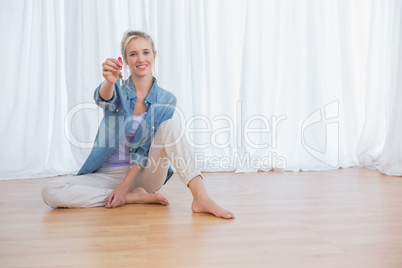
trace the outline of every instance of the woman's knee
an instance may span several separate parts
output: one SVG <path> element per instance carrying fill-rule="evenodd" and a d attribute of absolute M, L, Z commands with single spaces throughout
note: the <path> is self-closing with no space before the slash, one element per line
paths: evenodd
<path fill-rule="evenodd" d="M 170 119 L 166 120 L 160 124 L 159 129 L 166 130 L 177 130 L 182 127 L 181 126 L 179 122 L 173 119 Z"/>
<path fill-rule="evenodd" d="M 60 200 L 59 201 L 60 194 L 59 194 L 62 187 L 60 184 L 52 181 L 51 181 L 47 183 L 46 183 L 42 189 L 42 193 L 41 191 L 43 201 L 49 206 L 53 208 L 55 208 L 59 206 Z"/>
<path fill-rule="evenodd" d="M 166 138 L 169 137 L 168 139 L 171 143 L 172 141 L 173 140 L 180 141 L 185 135 L 184 129 L 179 122 L 173 119 L 169 119 L 160 124 L 157 133 Z"/>

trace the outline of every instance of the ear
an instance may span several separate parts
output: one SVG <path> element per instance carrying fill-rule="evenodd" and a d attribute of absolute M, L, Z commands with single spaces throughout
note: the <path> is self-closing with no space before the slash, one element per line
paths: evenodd
<path fill-rule="evenodd" d="M 156 58 L 157 52 L 158 51 L 154 52 L 154 61 Z"/>

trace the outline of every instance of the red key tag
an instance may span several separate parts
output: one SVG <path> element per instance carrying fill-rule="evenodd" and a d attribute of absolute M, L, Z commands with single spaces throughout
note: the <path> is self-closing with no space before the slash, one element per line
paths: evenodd
<path fill-rule="evenodd" d="M 122 75 L 120 71 L 120 86 L 122 86 Z M 118 57 L 119 62 L 123 64 L 123 62 L 121 57 Z M 122 67 L 118 68 L 121 70 L 122 70 Z"/>
<path fill-rule="evenodd" d="M 120 57 L 118 57 L 119 62 L 123 64 L 122 58 Z M 120 71 L 122 68 L 123 67 L 120 67 Z"/>

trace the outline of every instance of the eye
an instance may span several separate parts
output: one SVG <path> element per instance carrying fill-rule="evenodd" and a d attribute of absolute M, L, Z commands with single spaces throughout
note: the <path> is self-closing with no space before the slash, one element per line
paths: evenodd
<path fill-rule="evenodd" d="M 135 56 L 137 54 L 135 53 L 131 53 L 130 56 Z"/>
<path fill-rule="evenodd" d="M 144 52 L 145 55 L 148 55 L 150 53 L 148 52 Z"/>

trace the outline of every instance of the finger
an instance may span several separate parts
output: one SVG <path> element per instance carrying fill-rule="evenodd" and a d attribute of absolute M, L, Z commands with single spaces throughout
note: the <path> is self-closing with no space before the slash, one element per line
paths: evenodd
<path fill-rule="evenodd" d="M 107 72 L 109 71 L 105 72 L 102 72 L 102 75 L 106 78 L 111 75 L 112 76 L 118 78 L 118 74 L 117 73 Z"/>
<path fill-rule="evenodd" d="M 106 65 L 119 69 L 123 66 L 122 62 L 121 62 L 117 59 L 113 58 L 109 58 L 105 61 L 105 65 Z"/>
<path fill-rule="evenodd" d="M 114 202 L 113 207 L 117 207 L 122 206 L 126 203 L 125 202 L 124 198 L 120 197 L 118 197 L 114 199 L 115 203 Z"/>
<path fill-rule="evenodd" d="M 119 70 L 119 67 L 114 64 L 109 64 L 106 62 L 102 64 L 102 71 L 110 71 L 115 72 Z"/>
<path fill-rule="evenodd" d="M 119 207 L 124 205 L 125 203 L 122 201 L 118 202 L 115 206 L 115 207 Z"/>
<path fill-rule="evenodd" d="M 116 201 L 116 202 L 113 203 L 115 204 L 112 204 L 112 208 L 115 208 L 121 206 L 121 202 Z"/>
<path fill-rule="evenodd" d="M 109 196 L 107 201 L 107 205 L 110 205 L 114 198 L 115 193 L 113 191 Z"/>
<path fill-rule="evenodd" d="M 102 69 L 104 71 L 118 72 L 119 70 L 119 68 L 114 66 L 107 65 L 105 64 Z"/>
<path fill-rule="evenodd" d="M 116 58 L 118 59 L 113 58 L 112 61 L 120 67 L 123 66 L 123 62 L 121 57 Z"/>
<path fill-rule="evenodd" d="M 120 198 L 122 199 L 119 199 L 116 205 L 116 207 L 122 206 L 126 203 L 125 202 L 124 198 Z"/>
<path fill-rule="evenodd" d="M 115 195 L 111 203 L 110 204 L 111 207 L 115 208 L 119 202 L 119 198 L 116 196 Z"/>

